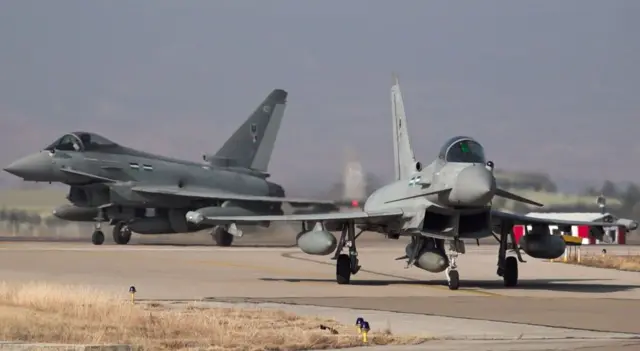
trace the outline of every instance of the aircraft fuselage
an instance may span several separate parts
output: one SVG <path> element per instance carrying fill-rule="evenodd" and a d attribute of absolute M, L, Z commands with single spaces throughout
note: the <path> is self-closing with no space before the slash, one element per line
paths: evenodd
<path fill-rule="evenodd" d="M 491 219 L 490 215 L 491 203 L 496 187 L 495 179 L 490 169 L 483 163 L 471 163 L 441 162 L 436 160 L 420 171 L 416 171 L 410 179 L 399 180 L 378 189 L 368 198 L 364 205 L 364 211 L 381 211 L 400 207 L 405 211 L 406 215 L 405 221 L 398 230 L 413 233 L 419 232 L 444 238 L 452 238 L 456 237 L 472 239 L 484 237 L 491 235 Z M 421 196 L 426 192 L 434 192 L 429 195 Z"/>

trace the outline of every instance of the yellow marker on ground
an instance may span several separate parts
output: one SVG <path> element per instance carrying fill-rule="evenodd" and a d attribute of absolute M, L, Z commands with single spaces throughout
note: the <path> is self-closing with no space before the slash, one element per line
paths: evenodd
<path fill-rule="evenodd" d="M 131 297 L 131 304 L 134 304 L 135 302 L 135 296 L 136 290 L 134 286 L 132 286 L 129 288 L 129 292 Z"/>
<path fill-rule="evenodd" d="M 362 332 L 362 339 L 363 343 L 367 343 L 368 341 L 368 333 L 370 329 L 369 324 L 368 322 L 364 321 L 363 320 L 361 328 Z"/>

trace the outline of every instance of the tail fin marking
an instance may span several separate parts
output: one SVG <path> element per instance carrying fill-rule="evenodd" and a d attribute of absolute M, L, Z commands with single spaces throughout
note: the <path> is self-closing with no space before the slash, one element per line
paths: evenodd
<path fill-rule="evenodd" d="M 243 123 L 215 154 L 215 158 L 233 160 L 233 164 L 239 167 L 251 168 L 259 171 L 266 172 L 269 164 L 286 106 L 287 92 L 280 89 L 275 89 L 268 96 L 255 110 L 251 116 Z"/>

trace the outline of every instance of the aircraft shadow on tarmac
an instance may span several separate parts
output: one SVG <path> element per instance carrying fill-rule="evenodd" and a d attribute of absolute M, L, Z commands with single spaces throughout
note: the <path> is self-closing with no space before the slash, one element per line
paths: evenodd
<path fill-rule="evenodd" d="M 482 289 L 490 291 L 495 290 L 541 290 L 567 292 L 602 293 L 609 293 L 640 288 L 640 285 L 628 285 L 622 284 L 616 285 L 596 283 L 586 283 L 590 281 L 601 281 L 605 280 L 610 281 L 610 279 L 583 279 L 578 278 L 574 279 L 521 279 L 516 287 L 512 288 L 505 288 L 503 284 L 502 280 L 465 280 L 461 281 L 460 288 Z M 447 286 L 446 280 L 431 280 L 427 281 L 394 279 L 390 280 L 356 280 L 352 279 L 348 285 L 361 286 L 417 285 L 420 286 Z M 336 280 L 328 279 L 269 278 L 260 278 L 260 280 L 267 281 L 275 281 L 295 283 L 324 283 L 337 285 Z"/>
<path fill-rule="evenodd" d="M 0 242 L 45 242 L 68 243 L 86 243 L 90 246 L 94 246 L 89 239 L 81 238 L 66 238 L 62 237 L 58 238 L 50 237 L 17 237 L 0 236 Z M 213 242 L 208 243 L 204 242 L 191 242 L 187 243 L 171 242 L 158 242 L 150 240 L 150 241 L 141 242 L 133 241 L 124 246 L 154 246 L 177 247 L 219 247 Z M 295 247 L 297 244 L 269 243 L 252 243 L 234 243 L 233 246 L 229 247 L 231 249 L 240 247 L 251 248 L 288 248 Z M 101 246 L 122 246 L 112 242 L 106 242 Z"/>
<path fill-rule="evenodd" d="M 126 245 L 128 246 L 158 246 L 181 247 L 219 247 L 213 243 L 209 244 L 197 243 L 191 243 L 187 244 L 179 243 L 167 243 L 149 242 L 147 243 L 136 243 Z M 248 243 L 246 244 L 234 243 L 232 247 L 228 247 L 231 251 L 233 248 L 291 248 L 297 245 L 273 244 L 252 244 Z"/>

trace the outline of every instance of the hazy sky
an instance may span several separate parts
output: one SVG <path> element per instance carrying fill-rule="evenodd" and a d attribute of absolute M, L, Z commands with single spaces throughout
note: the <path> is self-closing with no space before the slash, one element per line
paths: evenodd
<path fill-rule="evenodd" d="M 392 151 L 389 90 L 392 70 L 398 73 L 404 95 L 413 146 L 419 160 L 431 161 L 442 143 L 452 135 L 463 134 L 478 138 L 498 168 L 548 171 L 552 176 L 588 179 L 638 180 L 640 117 L 640 1 L 568 1 L 409 1 L 338 0 L 312 1 L 212 1 L 70 1 L 0 1 L 0 165 L 5 165 L 21 155 L 40 149 L 68 130 L 92 130 L 131 147 L 196 160 L 205 152 L 214 152 L 273 88 L 289 90 L 289 103 L 270 167 L 274 179 L 285 183 L 322 183 L 335 178 L 342 168 L 344 149 L 354 148 L 366 169 L 387 178 L 391 176 Z"/>

